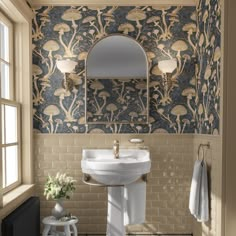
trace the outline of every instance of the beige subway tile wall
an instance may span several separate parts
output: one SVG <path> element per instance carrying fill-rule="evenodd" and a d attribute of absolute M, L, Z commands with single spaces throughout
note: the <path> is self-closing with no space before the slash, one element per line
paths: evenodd
<path fill-rule="evenodd" d="M 193 219 L 189 212 L 188 207 L 189 192 L 192 174 L 193 164 L 193 156 L 196 157 L 197 146 L 199 142 L 206 141 L 201 137 L 197 138 L 193 135 L 146 134 L 138 136 L 144 139 L 145 145 L 149 147 L 151 155 L 152 166 L 151 171 L 148 175 L 146 211 L 146 222 L 140 225 L 128 226 L 126 231 L 131 233 L 140 232 L 183 233 L 191 233 L 194 227 L 195 232 L 200 232 L 199 225 L 192 226 Z M 65 202 L 66 209 L 73 214 L 79 217 L 79 233 L 104 233 L 106 229 L 107 199 L 107 192 L 106 188 L 100 187 L 88 186 L 82 182 L 82 174 L 80 164 L 82 156 L 82 149 L 86 147 L 101 147 L 99 148 L 112 147 L 113 139 L 119 139 L 121 148 L 122 146 L 135 146 L 129 143 L 129 138 L 138 137 L 134 135 L 84 134 L 35 134 L 35 166 L 37 191 L 41 200 L 41 217 L 49 216 L 54 205 L 54 200 L 47 201 L 43 195 L 44 184 L 48 174 L 52 175 L 59 171 L 68 173 L 77 179 L 76 191 L 71 200 Z M 212 217 L 210 225 L 206 225 L 211 231 L 216 230 L 216 218 L 219 214 L 212 210 Z M 207 136 L 207 140 L 211 140 L 214 153 L 214 158 L 219 158 L 216 156 L 218 140 L 212 136 Z M 219 176 L 213 181 L 212 187 L 216 186 Z M 215 200 L 212 199 L 211 209 L 215 209 Z"/>

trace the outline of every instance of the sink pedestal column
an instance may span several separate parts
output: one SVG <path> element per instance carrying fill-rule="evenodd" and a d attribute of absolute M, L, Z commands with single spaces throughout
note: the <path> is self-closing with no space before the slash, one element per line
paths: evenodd
<path fill-rule="evenodd" d="M 124 187 L 108 187 L 108 204 L 107 223 L 107 236 L 125 236 L 124 216 Z"/>

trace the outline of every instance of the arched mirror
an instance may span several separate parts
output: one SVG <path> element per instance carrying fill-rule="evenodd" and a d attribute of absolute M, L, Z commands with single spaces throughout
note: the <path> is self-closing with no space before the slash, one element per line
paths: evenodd
<path fill-rule="evenodd" d="M 133 38 L 122 35 L 111 35 L 100 40 L 91 48 L 88 54 L 86 62 L 86 87 L 85 91 L 86 105 L 86 122 L 99 124 L 106 123 L 148 123 L 149 103 L 148 78 L 148 61 L 145 51 L 141 45 L 135 40 Z"/>

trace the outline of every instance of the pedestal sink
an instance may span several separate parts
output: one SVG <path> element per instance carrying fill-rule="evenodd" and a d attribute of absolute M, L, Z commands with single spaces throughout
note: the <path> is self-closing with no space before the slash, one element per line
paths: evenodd
<path fill-rule="evenodd" d="M 107 236 L 121 236 L 125 235 L 124 217 L 122 193 L 123 194 L 125 190 L 117 186 L 126 186 L 136 181 L 141 177 L 145 175 L 150 172 L 151 163 L 150 160 L 150 153 L 148 149 L 135 149 L 127 148 L 125 149 L 120 149 L 119 154 L 119 159 L 114 159 L 113 149 L 83 149 L 82 154 L 82 158 L 81 165 L 82 171 L 85 175 L 90 177 L 98 183 L 105 186 L 109 186 L 108 191 L 108 212 L 110 215 L 112 211 L 112 217 L 109 217 L 107 224 Z M 114 226 L 116 229 L 110 233 L 109 232 Z M 88 177 L 85 183 L 90 184 Z M 119 195 L 121 197 L 116 197 Z"/>
<path fill-rule="evenodd" d="M 109 185 L 123 185 L 131 183 L 139 178 L 144 174 L 150 172 L 150 165 L 151 167 L 150 159 L 150 155 L 149 150 L 135 149 L 120 149 L 119 154 L 119 158 L 117 159 L 114 158 L 113 149 L 83 149 L 81 162 L 82 172 L 88 174 L 97 181 L 102 184 Z"/>

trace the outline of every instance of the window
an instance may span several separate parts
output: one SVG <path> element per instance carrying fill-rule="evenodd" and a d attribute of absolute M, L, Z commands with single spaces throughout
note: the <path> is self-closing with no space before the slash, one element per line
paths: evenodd
<path fill-rule="evenodd" d="M 19 185 L 21 181 L 20 180 L 20 152 L 21 154 L 20 145 L 20 129 L 20 105 L 15 99 L 14 81 L 13 70 L 13 50 L 14 46 L 13 41 L 13 25 L 10 20 L 0 13 L 0 106 L 0 127 L 1 135 L 0 139 L 1 157 L 2 155 L 1 162 L 2 170 L 0 170 L 2 180 L 3 194 Z"/>

